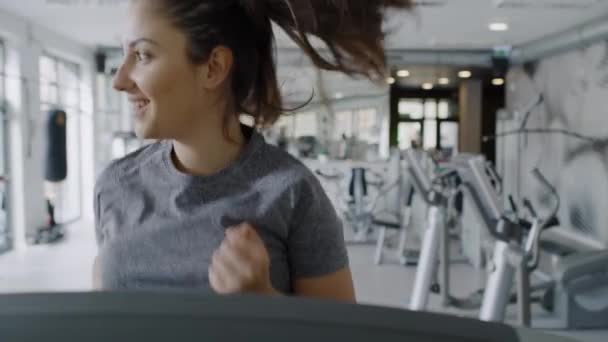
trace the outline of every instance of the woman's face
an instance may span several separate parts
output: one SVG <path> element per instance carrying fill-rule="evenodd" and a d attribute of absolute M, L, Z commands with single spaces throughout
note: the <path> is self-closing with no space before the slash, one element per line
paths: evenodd
<path fill-rule="evenodd" d="M 158 13 L 158 9 L 152 6 L 153 1 L 132 1 L 124 45 L 124 59 L 114 78 L 113 87 L 118 90 L 126 92 L 132 106 L 137 137 L 148 139 L 179 139 L 195 127 L 205 123 L 204 109 L 208 100 L 204 80 L 207 64 L 195 65 L 189 61 L 187 53 L 187 37 L 171 24 L 169 20 Z"/>

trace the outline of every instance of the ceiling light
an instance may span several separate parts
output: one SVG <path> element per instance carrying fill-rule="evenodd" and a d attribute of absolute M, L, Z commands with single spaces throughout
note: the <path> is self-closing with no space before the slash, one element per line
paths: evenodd
<path fill-rule="evenodd" d="M 396 82 L 395 78 L 391 77 L 388 77 L 386 81 L 387 83 L 391 85 L 395 83 Z"/>
<path fill-rule="evenodd" d="M 501 86 L 505 84 L 505 80 L 502 78 L 495 78 L 492 80 L 492 84 L 496 86 Z"/>
<path fill-rule="evenodd" d="M 489 24 L 489 29 L 496 32 L 507 31 L 509 28 L 508 24 L 504 22 L 494 22 Z"/>
<path fill-rule="evenodd" d="M 438 83 L 442 85 L 446 85 L 449 84 L 450 80 L 448 79 L 450 78 L 444 77 L 438 79 Z"/>
<path fill-rule="evenodd" d="M 463 70 L 459 72 L 458 75 L 461 78 L 470 78 L 472 75 L 471 71 L 465 70 Z"/>
<path fill-rule="evenodd" d="M 344 97 L 343 93 L 338 92 L 338 93 L 335 94 L 335 98 L 338 99 L 342 99 Z"/>
<path fill-rule="evenodd" d="M 422 88 L 426 90 L 429 90 L 433 89 L 434 85 L 431 83 L 424 83 L 423 85 L 422 83 Z"/>
<path fill-rule="evenodd" d="M 403 77 L 402 78 L 408 77 L 410 76 L 410 72 L 407 70 L 400 70 L 397 72 L 397 76 L 399 77 Z"/>

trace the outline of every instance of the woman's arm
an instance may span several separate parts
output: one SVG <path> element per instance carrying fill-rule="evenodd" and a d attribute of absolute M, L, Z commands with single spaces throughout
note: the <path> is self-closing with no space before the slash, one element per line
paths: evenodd
<path fill-rule="evenodd" d="M 332 274 L 314 278 L 297 279 L 294 283 L 294 291 L 296 296 L 334 300 L 346 302 L 356 302 L 355 293 L 350 268 L 345 268 Z"/>

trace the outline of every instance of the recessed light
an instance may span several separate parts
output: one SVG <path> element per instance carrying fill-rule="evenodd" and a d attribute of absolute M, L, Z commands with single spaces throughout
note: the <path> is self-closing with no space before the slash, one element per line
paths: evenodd
<path fill-rule="evenodd" d="M 430 90 L 434 88 L 434 85 L 431 83 L 423 83 L 422 86 L 422 88 L 426 90 Z"/>
<path fill-rule="evenodd" d="M 458 75 L 461 78 L 470 78 L 472 75 L 471 71 L 465 70 L 463 70 L 459 72 Z"/>
<path fill-rule="evenodd" d="M 343 93 L 338 92 L 338 93 L 335 94 L 335 98 L 338 99 L 342 99 L 344 97 Z"/>
<path fill-rule="evenodd" d="M 508 24 L 504 22 L 493 22 L 489 24 L 489 29 L 496 32 L 507 31 L 509 28 Z"/>
<path fill-rule="evenodd" d="M 391 85 L 395 83 L 396 82 L 395 78 L 391 77 L 388 77 L 386 80 L 387 83 Z"/>
<path fill-rule="evenodd" d="M 449 84 L 450 80 L 448 79 L 450 78 L 444 77 L 438 79 L 438 83 L 442 85 L 446 85 Z"/>
<path fill-rule="evenodd" d="M 397 72 L 397 76 L 399 77 L 403 77 L 402 78 L 408 77 L 410 76 L 410 72 L 407 70 L 400 70 Z"/>
<path fill-rule="evenodd" d="M 492 80 L 492 84 L 496 86 L 501 86 L 505 84 L 505 80 L 502 78 L 495 78 Z"/>

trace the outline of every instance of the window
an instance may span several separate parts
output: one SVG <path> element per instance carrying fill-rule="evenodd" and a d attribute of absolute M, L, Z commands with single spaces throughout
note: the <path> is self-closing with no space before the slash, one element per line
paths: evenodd
<path fill-rule="evenodd" d="M 458 142 L 459 126 L 457 122 L 451 122 L 447 121 L 441 123 L 440 130 L 440 140 L 442 149 L 447 150 L 454 152 L 458 151 Z"/>
<path fill-rule="evenodd" d="M 399 102 L 398 109 L 400 116 L 407 119 L 418 120 L 424 118 L 424 103 L 422 99 L 404 99 Z"/>
<path fill-rule="evenodd" d="M 76 64 L 48 55 L 42 55 L 39 60 L 40 76 L 40 94 L 41 110 L 44 122 L 48 111 L 54 108 L 59 108 L 66 111 L 67 147 L 68 170 L 67 179 L 59 184 L 54 186 L 52 192 L 56 195 L 55 208 L 55 217 L 59 224 L 79 219 L 81 215 L 82 192 L 81 163 L 81 150 L 80 120 L 81 108 L 80 67 Z"/>
<path fill-rule="evenodd" d="M 449 104 L 447 100 L 440 100 L 438 106 L 438 118 L 441 119 L 446 119 L 450 117 L 451 116 L 450 111 Z"/>
<path fill-rule="evenodd" d="M 343 111 L 336 112 L 335 117 L 334 130 L 335 134 L 334 135 L 334 139 L 341 140 L 343 136 L 350 138 L 353 134 L 353 112 L 349 110 Z"/>
<path fill-rule="evenodd" d="M 419 147 L 422 127 L 422 125 L 420 122 L 400 122 L 398 126 L 398 139 L 399 149 L 405 150 L 415 146 L 414 144 Z"/>
<path fill-rule="evenodd" d="M 368 108 L 359 110 L 357 115 L 358 121 L 357 125 L 358 137 L 361 140 L 371 144 L 375 144 L 379 143 L 380 139 L 380 123 L 377 116 L 377 112 L 375 108 Z"/>
<path fill-rule="evenodd" d="M 289 139 L 293 138 L 295 135 L 295 115 L 282 115 L 278 120 L 275 126 L 279 132 L 283 131 L 286 137 Z"/>
<path fill-rule="evenodd" d="M 438 107 L 437 103 L 435 99 L 426 99 L 424 105 L 424 117 L 427 119 L 433 119 L 437 118 L 437 107 Z"/>
<path fill-rule="evenodd" d="M 304 112 L 295 114 L 295 121 L 294 136 L 297 138 L 304 136 L 317 136 L 317 113 L 313 112 Z"/>

